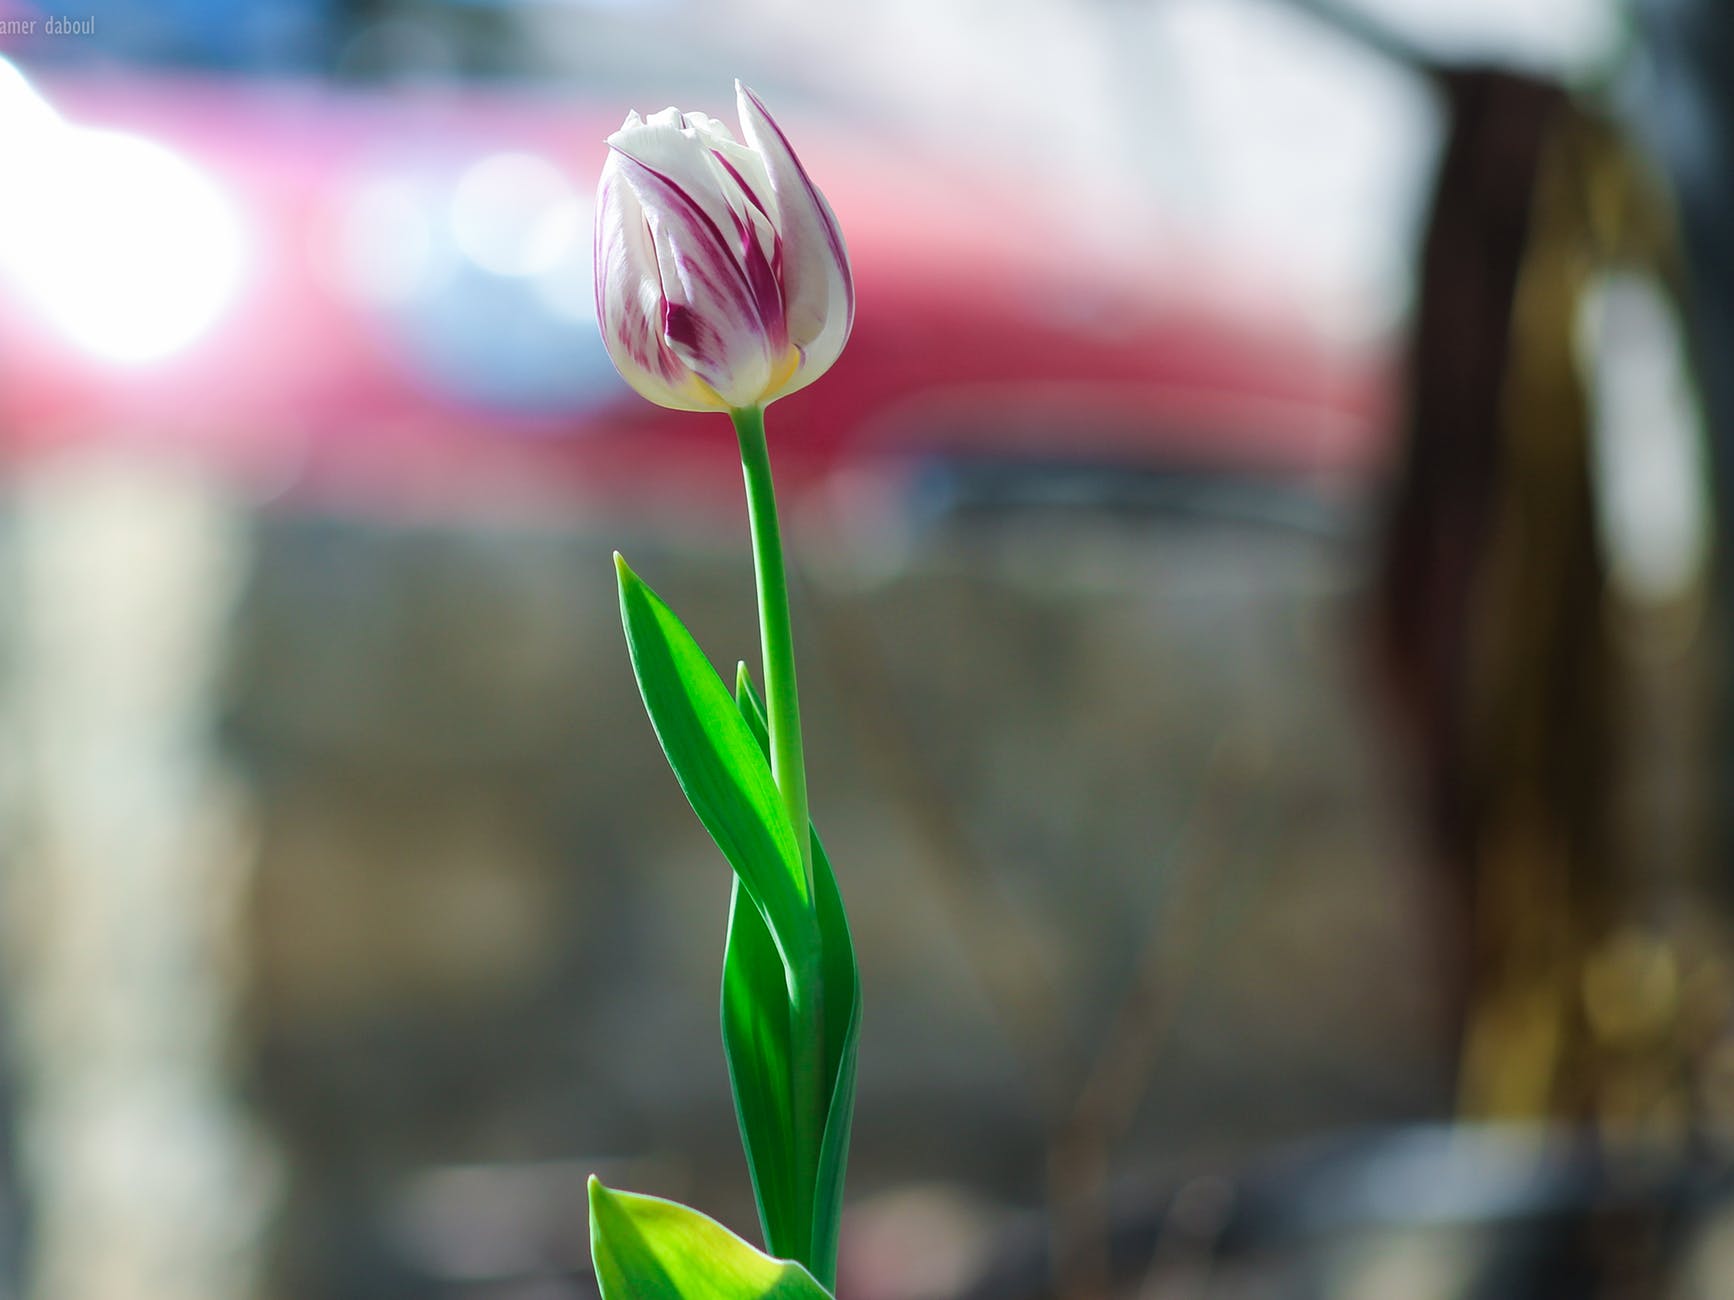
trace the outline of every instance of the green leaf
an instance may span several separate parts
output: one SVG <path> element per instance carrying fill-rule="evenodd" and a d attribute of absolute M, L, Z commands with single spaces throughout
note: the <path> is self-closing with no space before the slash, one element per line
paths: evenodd
<path fill-rule="evenodd" d="M 666 604 L 636 576 L 616 552 L 622 614 L 633 669 L 652 725 L 684 794 L 756 904 L 788 969 L 796 969 L 814 941 L 804 867 L 796 840 L 763 751 L 699 646 Z"/>
<path fill-rule="evenodd" d="M 800 1263 L 768 1257 L 710 1218 L 678 1203 L 654 1197 L 610 1190 L 593 1176 L 588 1180 L 592 1255 L 602 1300 L 829 1300 L 828 1293 Z"/>
<path fill-rule="evenodd" d="M 817 833 L 812 831 L 812 853 L 825 994 L 825 1078 L 830 1097 L 822 1143 L 817 1151 L 795 1151 L 790 1088 L 791 1012 L 788 990 L 771 936 L 754 907 L 743 906 L 738 885 L 731 910 L 722 995 L 723 1037 L 739 1121 L 767 1245 L 773 1253 L 803 1260 L 826 1285 L 833 1283 L 842 1195 L 852 1121 L 861 999 L 857 964 L 845 911 L 833 872 Z M 769 750 L 765 712 L 743 663 L 737 674 L 736 702 L 759 747 Z"/>
<path fill-rule="evenodd" d="M 801 1176 L 802 1163 L 793 1151 L 794 1127 L 791 1087 L 791 1006 L 783 967 L 770 932 L 736 879 L 731 901 L 722 990 L 722 1033 L 737 1117 L 767 1248 L 779 1256 L 810 1259 L 813 1178 Z"/>

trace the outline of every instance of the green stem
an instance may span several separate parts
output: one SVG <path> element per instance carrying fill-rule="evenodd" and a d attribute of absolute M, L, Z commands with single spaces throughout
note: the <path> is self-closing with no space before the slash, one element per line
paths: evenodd
<path fill-rule="evenodd" d="M 790 978 L 794 1145 L 804 1164 L 797 1175 L 804 1180 L 810 1208 L 829 1103 L 824 1066 L 824 990 L 817 924 L 809 813 L 787 580 L 762 407 L 731 411 L 739 442 L 751 527 L 760 622 L 771 769 L 799 847 L 806 894 L 812 918 L 811 941 L 790 958 L 797 964 Z M 832 1274 L 834 1262 L 804 1258 L 800 1261 L 821 1277 Z M 811 1223 L 804 1256 L 812 1254 Z"/>
<path fill-rule="evenodd" d="M 750 518 L 758 598 L 772 773 L 799 844 L 807 898 L 813 898 L 813 872 L 809 830 L 810 824 L 789 601 L 779 523 L 761 407 L 731 412 L 738 435 Z"/>

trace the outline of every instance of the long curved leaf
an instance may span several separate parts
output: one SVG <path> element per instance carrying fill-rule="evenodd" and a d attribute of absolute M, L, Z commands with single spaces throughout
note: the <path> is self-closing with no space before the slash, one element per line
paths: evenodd
<path fill-rule="evenodd" d="M 861 994 L 857 961 L 841 895 L 829 863 L 815 832 L 813 839 L 815 889 L 826 983 L 827 1077 L 830 1083 L 830 1099 L 815 1185 L 813 1260 L 817 1261 L 815 1271 L 829 1287 L 833 1284 L 855 1098 L 857 1045 L 860 1031 Z"/>
<path fill-rule="evenodd" d="M 782 963 L 769 930 L 736 879 L 732 896 L 723 972 L 721 1007 L 722 1036 L 738 1121 L 767 1249 L 780 1257 L 810 1259 L 813 1178 L 801 1176 L 802 1164 L 794 1149 L 793 1099 L 791 1089 L 791 1007 Z"/>
<path fill-rule="evenodd" d="M 773 1253 L 803 1260 L 827 1286 L 833 1279 L 854 1098 L 856 1046 L 861 1006 L 858 968 L 845 911 L 835 877 L 817 833 L 811 832 L 825 1005 L 825 1065 L 829 1102 L 821 1146 L 811 1151 L 795 1150 L 790 1084 L 791 1014 L 788 992 L 770 934 L 755 909 L 740 906 L 739 889 L 731 912 L 722 994 L 723 1037 L 740 1126 L 767 1244 Z M 743 663 L 737 673 L 736 704 L 759 746 L 768 753 L 768 736 L 764 710 Z"/>
<path fill-rule="evenodd" d="M 760 910 L 788 969 L 800 968 L 795 958 L 814 942 L 804 867 L 796 840 L 764 754 L 723 683 L 679 618 L 616 554 L 622 616 L 634 672 L 652 725 L 684 794 Z"/>

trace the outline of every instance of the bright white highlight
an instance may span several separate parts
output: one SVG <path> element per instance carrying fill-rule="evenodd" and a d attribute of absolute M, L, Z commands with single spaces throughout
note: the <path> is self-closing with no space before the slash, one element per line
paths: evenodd
<path fill-rule="evenodd" d="M 526 153 L 501 153 L 482 159 L 469 168 L 460 178 L 451 208 L 452 235 L 462 252 L 484 270 L 506 277 L 527 277 L 547 272 L 566 259 L 574 247 L 589 248 L 588 212 L 564 174 L 548 160 Z"/>
<path fill-rule="evenodd" d="M 166 147 L 134 134 L 76 127 L 63 121 L 12 66 L 0 59 L 0 169 L 8 180 L 0 210 L 0 273 L 65 336 L 98 357 L 130 365 L 159 360 L 185 348 L 206 332 L 235 298 L 243 277 L 245 250 L 240 221 L 224 194 L 200 171 Z"/>
<path fill-rule="evenodd" d="M 1585 302 L 1579 321 L 1579 351 L 1591 376 L 1593 450 L 1599 523 L 1614 581 L 1630 598 L 1660 601 L 1681 597 L 1700 581 L 1710 561 L 1712 531 L 1704 432 L 1691 378 L 1685 332 L 1674 308 L 1654 282 L 1628 272 L 1603 275 Z"/>
<path fill-rule="evenodd" d="M 431 200 L 409 179 L 383 178 L 368 183 L 354 197 L 345 215 L 339 236 L 337 273 L 342 287 L 376 306 L 396 306 L 410 303 L 427 292 L 440 271 L 435 229 L 428 212 Z"/>

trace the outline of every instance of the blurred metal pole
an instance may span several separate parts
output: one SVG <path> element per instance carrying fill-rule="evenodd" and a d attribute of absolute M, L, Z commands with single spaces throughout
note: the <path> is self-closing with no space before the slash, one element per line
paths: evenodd
<path fill-rule="evenodd" d="M 1731 551 L 1729 521 L 1734 518 L 1734 5 L 1725 0 L 1637 0 L 1631 5 L 1644 58 L 1633 82 L 1629 106 L 1647 142 L 1665 170 L 1675 193 L 1686 265 L 1686 305 L 1695 338 L 1697 376 L 1705 408 L 1717 513 L 1717 603 L 1725 624 L 1734 613 L 1734 555 Z M 1729 670 L 1723 669 L 1720 696 L 1721 757 L 1717 789 L 1724 897 L 1734 897 L 1734 870 L 1726 866 L 1727 846 L 1734 842 L 1734 692 L 1727 689 Z"/>
<path fill-rule="evenodd" d="M 8 1022 L 18 1044 L 24 1174 L 33 1228 L 27 1248 L 28 1295 L 40 1300 L 240 1300 L 255 1291 L 255 1246 L 267 1195 L 266 1167 L 226 1084 L 237 983 L 233 933 L 244 863 L 235 798 L 211 756 L 219 653 L 237 583 L 244 536 L 235 511 L 203 475 L 109 453 L 78 453 L 30 468 L 16 486 L 4 737 L 12 776 L 4 875 L 0 877 Z"/>

